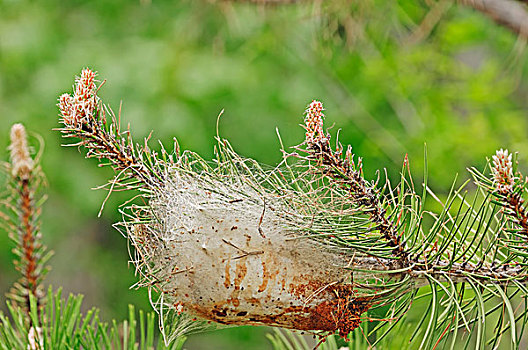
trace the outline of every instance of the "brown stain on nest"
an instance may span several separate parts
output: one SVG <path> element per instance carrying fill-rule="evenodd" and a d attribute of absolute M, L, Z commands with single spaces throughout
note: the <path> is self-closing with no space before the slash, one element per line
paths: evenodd
<path fill-rule="evenodd" d="M 226 301 L 231 304 L 235 307 L 239 307 L 240 303 L 239 297 L 241 289 L 241 284 L 247 274 L 246 258 L 242 258 L 237 261 L 235 269 L 234 286 L 234 290 L 231 294 L 230 299 L 229 297 Z M 227 279 L 227 274 L 230 266 L 229 262 L 226 266 L 226 277 Z"/>
<path fill-rule="evenodd" d="M 353 285 L 326 285 L 328 287 L 317 296 L 318 303 L 310 304 L 306 306 L 298 305 L 282 305 L 278 303 L 267 304 L 271 307 L 264 307 L 267 303 L 261 304 L 262 299 L 250 298 L 243 299 L 242 304 L 238 298 L 240 289 L 235 289 L 231 297 L 226 300 L 207 305 L 203 304 L 193 304 L 187 306 L 198 316 L 223 324 L 239 324 L 268 325 L 300 330 L 318 330 L 330 332 L 339 332 L 340 337 L 345 337 L 362 323 L 361 315 L 369 309 L 374 303 L 374 297 L 364 297 L 354 296 Z M 303 295 L 303 299 L 310 297 L 314 290 L 319 290 L 325 286 L 314 281 L 304 286 L 299 285 L 295 290 L 295 294 L 310 293 L 307 295 Z M 239 285 L 245 274 L 241 264 L 237 269 L 241 273 L 236 276 L 240 278 Z"/>
<path fill-rule="evenodd" d="M 235 290 L 240 290 L 240 288 L 241 284 L 245 277 L 247 273 L 246 258 L 241 258 L 243 259 L 239 259 L 236 265 L 235 276 L 234 282 Z"/>
<path fill-rule="evenodd" d="M 262 270 L 263 268 L 262 277 L 262 281 L 257 290 L 260 293 L 264 292 L 270 283 L 271 282 L 272 287 L 278 283 L 281 285 L 281 290 L 284 290 L 285 284 L 286 284 L 285 277 L 287 274 L 287 267 L 284 267 L 281 272 L 281 267 L 284 265 L 277 258 L 276 254 L 268 254 L 265 249 L 266 254 L 261 258 Z"/>
<path fill-rule="evenodd" d="M 361 315 L 369 309 L 372 305 L 372 297 L 353 297 L 352 285 L 345 286 L 341 285 L 331 289 L 335 296 L 335 298 L 321 303 L 314 308 L 315 314 L 317 314 L 316 320 L 318 328 L 329 327 L 329 329 L 324 329 L 332 332 L 339 331 L 339 335 L 344 338 L 352 331 L 360 325 L 361 321 Z"/>
<path fill-rule="evenodd" d="M 227 289 L 229 288 L 231 284 L 230 279 L 230 261 L 229 259 L 226 263 L 225 269 L 224 284 L 225 288 Z"/>
<path fill-rule="evenodd" d="M 263 274 L 262 281 L 261 285 L 258 287 L 258 291 L 259 293 L 263 292 L 266 288 L 271 277 L 268 269 L 266 263 L 266 261 L 262 261 Z"/>

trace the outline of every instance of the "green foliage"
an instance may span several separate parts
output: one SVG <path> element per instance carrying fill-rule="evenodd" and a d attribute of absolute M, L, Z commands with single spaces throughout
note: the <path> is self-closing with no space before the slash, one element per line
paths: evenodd
<path fill-rule="evenodd" d="M 6 133 L 12 122 L 21 121 L 43 135 L 47 149 L 43 156 L 50 197 L 43 214 L 45 243 L 58 251 L 49 279 L 67 289 L 85 293 L 99 305 L 105 318 L 124 318 L 129 302 L 148 309 L 146 292 L 122 292 L 137 280 L 127 265 L 126 243 L 109 226 L 120 218 L 116 211 L 105 209 L 99 222 L 94 218 L 106 193 L 87 190 L 104 183 L 111 174 L 84 163 L 75 150 L 58 148 L 59 138 L 50 130 L 57 126 L 55 100 L 58 94 L 69 89 L 71 77 L 83 66 L 94 66 L 113 82 L 104 88 L 106 99 L 117 109 L 118 100 L 123 99 L 123 125 L 131 121 L 140 137 L 155 128 L 155 135 L 168 144 L 176 135 L 184 149 L 193 149 L 206 157 L 211 154 L 216 116 L 225 107 L 219 130 L 243 154 L 271 164 L 281 158 L 273 131 L 278 126 L 287 145 L 299 142 L 299 108 L 315 97 L 322 99 L 337 125 L 344 128 L 340 138 L 365 158 L 365 174 L 371 177 L 375 170 L 388 166 L 390 179 L 398 179 L 396 166 L 407 152 L 415 173 L 421 173 L 424 141 L 429 145 L 429 184 L 442 199 L 446 197 L 454 175 L 469 165 L 484 166 L 484 158 L 500 147 L 526 149 L 526 75 L 528 66 L 522 41 L 481 14 L 453 3 L 422 41 L 403 46 L 406 37 L 416 30 L 434 2 L 398 1 L 325 2 L 320 12 L 310 2 L 292 6 L 257 7 L 246 3 L 216 3 L 197 1 L 151 1 L 116 2 L 103 0 L 88 2 L 0 0 L 0 159 L 5 159 Z M 12 255 L 7 249 L 0 251 L 0 293 L 4 294 L 16 277 L 9 267 Z M 114 208 L 125 198 L 116 194 L 105 207 Z M 407 316 L 418 322 L 424 308 Z M 8 244 L 7 235 L 0 234 L 0 247 Z M 442 207 L 430 201 L 429 210 Z"/>
<path fill-rule="evenodd" d="M 44 322 L 40 322 L 37 313 L 37 306 L 33 297 L 30 312 L 32 321 L 36 328 L 28 329 L 25 312 L 21 308 L 8 304 L 9 315 L 0 312 L 0 349 L 11 350 L 22 350 L 42 348 L 47 349 L 123 349 L 138 350 L 159 349 L 181 350 L 186 337 L 181 337 L 173 341 L 166 347 L 162 338 L 157 337 L 157 328 L 156 317 L 153 312 L 145 313 L 140 310 L 138 316 L 133 305 L 129 305 L 129 317 L 121 325 L 113 321 L 110 325 L 101 321 L 99 317 L 99 309 L 92 308 L 83 315 L 80 311 L 83 297 L 70 295 L 67 299 L 63 299 L 60 288 L 55 294 L 50 287 L 45 300 L 46 305 L 42 314 Z M 34 341 L 29 341 L 31 329 L 34 334 Z"/>
<path fill-rule="evenodd" d="M 343 339 L 334 334 L 324 338 L 317 339 L 315 344 L 320 346 L 316 349 L 325 350 L 361 350 L 373 348 L 373 344 L 376 339 L 372 337 L 367 337 L 369 328 L 372 329 L 369 323 L 365 323 L 350 333 L 347 339 Z M 314 349 L 313 340 L 295 331 L 274 329 L 272 333 L 267 334 L 267 337 L 271 343 L 274 350 L 310 350 Z M 406 337 L 412 330 L 409 324 L 400 324 L 396 326 L 395 332 L 392 334 L 390 339 L 386 338 L 375 345 L 375 349 L 380 350 L 400 349 L 401 350 L 414 349 L 408 341 Z"/>
<path fill-rule="evenodd" d="M 157 337 L 156 317 L 154 313 L 139 312 L 138 324 L 134 307 L 129 304 L 129 319 L 118 325 L 114 320 L 110 326 L 99 319 L 99 311 L 93 308 L 84 315 L 80 312 L 83 297 L 70 295 L 65 301 L 61 297 L 61 288 L 56 293 L 50 288 L 45 296 L 41 285 L 49 269 L 46 265 L 51 255 L 42 243 L 40 229 L 41 224 L 39 216 L 45 197 L 42 193 L 42 180 L 44 176 L 41 171 L 38 157 L 31 157 L 24 125 L 16 124 L 11 128 L 10 161 L 1 163 L 3 172 L 10 178 L 7 188 L 0 202 L 1 206 L 0 216 L 2 226 L 7 230 L 14 244 L 13 251 L 15 255 L 14 265 L 22 277 L 14 284 L 7 303 L 8 314 L 0 313 L 0 349 L 7 349 L 97 349 L 153 349 L 156 342 L 158 349 L 167 349 L 180 350 L 185 340 L 184 335 L 197 328 L 198 323 L 192 324 L 184 316 L 169 314 L 160 316 L 170 321 L 172 338 L 167 339 Z"/>
<path fill-rule="evenodd" d="M 416 349 L 409 343 L 407 336 L 412 332 L 411 325 L 400 323 L 395 326 L 394 333 L 392 333 L 390 339 L 386 338 L 374 345 L 376 338 L 371 336 L 367 338 L 367 333 L 375 327 L 372 323 L 365 322 L 361 326 L 356 328 L 345 340 L 336 335 L 331 335 L 322 338 L 318 338 L 314 340 L 303 334 L 296 331 L 274 329 L 272 333 L 267 334 L 267 337 L 271 343 L 274 350 L 310 350 L 314 349 L 314 344 L 320 346 L 316 349 L 325 350 L 361 350 L 374 348 L 378 350 L 387 350 L 394 349 L 405 350 Z"/>
<path fill-rule="evenodd" d="M 181 279 L 170 280 L 179 267 L 169 265 L 173 255 L 198 248 L 200 240 L 194 236 L 208 234 L 198 230 L 211 224 L 193 210 L 197 202 L 201 212 L 213 204 L 215 220 L 229 218 L 228 205 L 246 200 L 239 209 L 257 219 L 261 204 L 252 213 L 250 200 L 267 196 L 277 219 L 273 235 L 319 241 L 317 254 L 340 251 L 334 266 L 317 266 L 332 276 L 330 280 L 313 278 L 325 287 L 311 292 L 327 293 L 324 302 L 331 306 L 314 330 L 338 331 L 344 338 L 363 321 L 377 321 L 376 325 L 363 334 L 374 346 L 385 340 L 406 317 L 408 310 L 416 300 L 425 299 L 428 304 L 409 340 L 409 345 L 431 349 L 445 345 L 452 349 L 460 343 L 480 349 L 487 345 L 498 346 L 503 338 L 510 341 L 511 348 L 518 348 L 523 336 L 516 329 L 524 329 L 528 319 L 528 310 L 520 307 L 528 294 L 525 285 L 528 266 L 524 249 L 528 233 L 528 215 L 525 205 L 528 183 L 513 165 L 512 155 L 506 150 L 497 151 L 490 166 L 490 176 L 471 168 L 474 183 L 477 187 L 472 201 L 465 190 L 469 180 L 457 188 L 455 180 L 445 201 L 440 201 L 428 185 L 426 168 L 421 193 L 415 188 L 407 158 L 404 162 L 399 183 L 394 188 L 387 176 L 381 188 L 379 180 L 370 182 L 364 178 L 362 160 L 354 158 L 351 145 L 345 151 L 337 138 L 335 151 L 330 144 L 331 134 L 324 131 L 323 104 L 314 100 L 307 109 L 305 121 L 306 140 L 289 153 L 283 148 L 284 168 L 263 169 L 257 161 L 239 156 L 227 141 L 217 137 L 216 158 L 211 164 L 192 151 L 180 153 L 176 142 L 174 153 L 153 153 L 147 145 L 136 145 L 131 138 L 129 128 L 125 136 L 119 132 L 118 120 L 104 104 L 95 104 L 97 86 L 83 82 L 85 77 L 93 76 L 93 72 L 85 68 L 76 84 L 75 91 L 83 91 L 88 85 L 91 93 L 76 94 L 72 99 L 83 108 L 61 103 L 62 134 L 88 149 L 87 158 L 107 159 L 118 174 L 111 184 L 119 189 L 140 189 L 147 204 L 131 205 L 123 211 L 127 235 L 140 258 L 134 261 L 142 277 L 138 284 L 160 291 L 161 307 L 165 296 L 169 297 L 168 304 L 192 310 L 193 304 L 179 295 Z M 200 266 L 198 271 L 207 273 L 207 278 L 190 273 L 216 294 L 214 277 L 221 274 L 207 266 Z M 219 322 L 254 323 L 250 315 L 260 315 L 261 310 L 245 309 L 237 304 L 234 311 L 243 311 L 239 319 Z M 426 197 L 440 202 L 440 212 L 433 212 L 425 209 Z M 307 329 L 294 318 L 292 323 L 261 322 L 298 329 Z M 487 338 L 485 328 L 494 317 L 497 323 L 495 332 Z M 187 261 L 192 267 L 201 263 L 195 250 Z M 321 311 L 310 309 L 306 301 L 302 311 L 321 318 Z M 300 258 L 292 258 L 290 268 L 298 276 L 304 276 L 295 265 Z M 342 264 L 339 277 L 330 274 L 330 270 Z M 211 235 L 217 239 L 227 232 L 215 230 Z M 263 321 L 284 313 L 263 314 Z M 277 240 L 276 245 L 287 251 L 287 243 Z M 250 298 L 254 299 L 251 284 L 247 284 Z M 174 324 L 170 321 L 161 323 L 163 328 Z M 182 242 L 193 242 L 190 246 L 176 245 Z M 223 252 L 214 257 L 219 260 L 226 256 Z M 196 285 L 192 292 L 205 292 Z M 182 218 L 188 221 L 181 232 Z M 283 258 L 285 253 L 275 253 L 274 257 Z M 183 238 L 186 233 L 191 233 L 192 239 Z M 307 249 L 296 256 L 311 253 Z M 211 299 L 218 305 L 224 300 Z M 170 221 L 177 221 L 175 230 Z M 164 241 L 176 242 L 167 246 Z"/>

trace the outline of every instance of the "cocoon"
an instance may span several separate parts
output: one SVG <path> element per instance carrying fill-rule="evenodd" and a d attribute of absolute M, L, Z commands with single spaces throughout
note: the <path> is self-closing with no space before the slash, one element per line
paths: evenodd
<path fill-rule="evenodd" d="M 348 261 L 344 255 L 326 248 L 317 242 L 297 234 L 288 219 L 295 216 L 286 199 L 257 189 L 236 179 L 219 181 L 204 173 L 199 175 L 174 172 L 164 188 L 156 193 L 150 203 L 151 216 L 157 218 L 150 223 L 134 225 L 130 231 L 131 240 L 140 254 L 142 264 L 147 267 L 146 275 L 154 276 L 167 301 L 176 308 L 198 317 L 224 324 L 263 324 L 305 330 L 340 331 L 345 335 L 359 324 L 359 315 L 369 307 L 370 298 L 355 296 L 351 281 L 352 273 L 344 266 Z"/>

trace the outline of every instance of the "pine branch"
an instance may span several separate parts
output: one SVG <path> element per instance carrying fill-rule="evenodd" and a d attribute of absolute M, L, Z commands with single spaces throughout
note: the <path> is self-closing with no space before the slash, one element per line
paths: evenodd
<path fill-rule="evenodd" d="M 66 93 L 60 96 L 58 105 L 61 112 L 61 120 L 64 125 L 60 130 L 65 138 L 77 138 L 81 141 L 68 146 L 83 146 L 87 151 L 86 157 L 110 161 L 101 165 L 110 165 L 114 171 L 127 179 L 114 182 L 128 189 L 140 188 L 137 183 L 125 181 L 133 178 L 145 184 L 143 188 L 147 187 L 158 186 L 162 180 L 162 162 L 149 149 L 145 139 L 145 146 L 141 147 L 133 143 L 130 129 L 123 131 L 120 124 L 120 114 L 119 121 L 111 110 L 101 104 L 97 96 L 96 73 L 88 69 L 84 69 L 76 80 L 73 96 Z M 112 120 L 107 123 L 108 116 Z"/>
<path fill-rule="evenodd" d="M 119 325 L 114 321 L 110 327 L 99 319 L 97 309 L 89 310 L 85 316 L 80 312 L 82 296 L 70 297 L 62 301 L 60 288 L 56 293 L 49 287 L 47 295 L 43 292 L 42 281 L 48 270 L 46 263 L 51 256 L 51 252 L 47 252 L 41 241 L 39 214 L 44 197 L 40 192 L 43 175 L 37 160 L 31 158 L 25 127 L 16 123 L 11 129 L 10 162 L 2 163 L 3 169 L 11 176 L 7 188 L 8 196 L 0 202 L 4 210 L 0 214 L 0 224 L 5 227 L 16 246 L 14 251 L 18 259 L 14 261 L 17 270 L 22 274 L 19 282 L 15 283 L 8 296 L 11 302 L 7 302 L 8 312 L 7 316 L 0 311 L 0 350 L 28 350 L 69 348 L 73 349 L 88 348 L 136 349 L 141 348 L 153 349 L 157 342 L 156 348 L 178 350 L 182 348 L 186 335 L 207 328 L 196 323 L 191 325 L 188 318 L 169 312 L 163 316 L 171 322 L 173 335 L 169 340 L 155 337 L 155 313 L 144 314 L 141 310 L 137 321 L 134 307 L 129 305 L 129 318 Z"/>
<path fill-rule="evenodd" d="M 141 147 L 133 145 L 129 131 L 123 134 L 113 113 L 97 99 L 93 73 L 82 71 L 74 96 L 62 95 L 60 104 L 65 137 L 77 137 L 89 156 L 109 160 L 117 174 L 112 185 L 141 190 L 144 203 L 130 205 L 121 211 L 125 220 L 116 226 L 125 232 L 135 249 L 132 258 L 139 274 L 138 286 L 154 290 L 160 298 L 152 302 L 162 315 L 167 309 L 224 324 L 260 324 L 312 331 L 323 336 L 336 332 L 345 337 L 367 319 L 379 322 L 370 333 L 383 332 L 375 342 L 381 341 L 406 314 L 415 299 L 427 296 L 429 307 L 411 339 L 423 348 L 437 348 L 456 338 L 458 329 L 464 329 L 471 335 L 476 324 L 477 345 L 484 346 L 482 324 L 504 310 L 505 315 L 500 315 L 499 334 L 489 340 L 498 344 L 503 332 L 510 331 L 513 348 L 518 344 L 516 328 L 526 326 L 528 315 L 524 308 L 514 308 L 521 294 L 527 294 L 528 258 L 526 237 L 527 213 L 523 196 L 527 189 L 521 173 L 514 178 L 510 155 L 501 151 L 495 156 L 491 176 L 469 169 L 479 189 L 470 201 L 465 187 L 469 180 L 459 187 L 453 186 L 446 200 L 441 202 L 425 184 L 422 195 L 417 195 L 406 158 L 398 186 L 393 188 L 388 179 L 382 186 L 363 177 L 361 157 L 356 166 L 350 145 L 344 155 L 339 141 L 334 151 L 330 145 L 330 135 L 323 131 L 323 105 L 315 100 L 308 107 L 305 120 L 306 140 L 291 153 L 284 151 L 283 165 L 271 170 L 264 170 L 258 162 L 238 156 L 226 140 L 218 138 L 213 164 L 190 151 L 169 153 L 163 149 L 160 156 L 145 145 Z M 427 212 L 424 201 L 430 196 L 444 207 L 439 213 Z M 427 215 L 433 224 L 424 224 Z M 113 116 L 108 124 L 106 115 Z"/>
<path fill-rule="evenodd" d="M 13 302 L 23 308 L 28 313 L 26 318 L 32 327 L 39 327 L 29 315 L 31 297 L 35 299 L 37 307 L 37 319 L 40 319 L 40 315 L 43 304 L 43 296 L 41 283 L 48 269 L 45 264 L 52 254 L 46 252 L 46 248 L 42 245 L 39 220 L 40 210 L 39 206 L 42 201 L 42 196 L 38 194 L 38 190 L 41 185 L 41 179 L 40 168 L 30 156 L 25 128 L 20 124 L 14 124 L 11 130 L 11 143 L 9 147 L 11 154 L 11 162 L 5 165 L 11 173 L 11 178 L 8 188 L 9 197 L 3 201 L 5 210 L 6 225 L 12 239 L 16 245 L 14 251 L 18 258 L 14 262 L 16 267 L 22 276 L 19 282 L 15 283 L 12 290 L 8 295 Z"/>
<path fill-rule="evenodd" d="M 515 265 L 499 264 L 495 266 L 485 267 L 466 261 L 459 263 L 448 261 L 449 256 L 443 256 L 445 260 L 433 259 L 427 259 L 426 255 L 412 255 L 410 250 L 401 238 L 401 234 L 397 234 L 394 223 L 386 218 L 387 210 L 394 212 L 394 208 L 383 208 L 379 200 L 382 190 L 377 188 L 363 178 L 360 159 L 357 167 L 354 163 L 354 156 L 350 145 L 342 158 L 342 147 L 337 140 L 338 147 L 336 151 L 332 150 L 330 143 L 330 135 L 323 132 L 323 121 L 324 117 L 322 105 L 319 101 L 313 101 L 306 111 L 305 123 L 306 135 L 306 150 L 299 147 L 295 150 L 308 152 L 308 159 L 315 161 L 315 166 L 311 168 L 329 178 L 336 184 L 344 189 L 351 202 L 365 210 L 374 229 L 380 232 L 381 236 L 393 250 L 391 254 L 399 259 L 397 263 L 392 259 L 379 256 L 372 258 L 356 258 L 354 263 L 364 269 L 379 271 L 389 271 L 396 270 L 405 271 L 392 276 L 396 277 L 406 273 L 418 278 L 426 273 L 444 281 L 446 275 L 454 281 L 462 282 L 467 274 L 474 274 L 478 278 L 485 280 L 494 279 L 499 283 L 507 284 L 511 278 L 517 278 L 521 281 L 526 281 L 525 269 Z M 528 219 L 524 205 L 524 201 L 521 197 L 522 191 L 519 187 L 514 191 L 513 186 L 514 181 L 511 166 L 511 154 L 509 158 L 509 164 L 503 165 L 510 170 L 502 170 L 497 157 L 508 158 L 508 153 L 504 156 L 500 150 L 494 158 L 496 163 L 493 169 L 496 183 L 495 188 L 489 188 L 489 192 L 501 194 L 503 204 L 519 226 L 527 233 Z"/>
<path fill-rule="evenodd" d="M 332 150 L 330 143 L 330 135 L 323 132 L 323 120 L 324 116 L 322 103 L 314 100 L 309 106 L 306 112 L 305 124 L 306 132 L 306 144 L 310 159 L 315 160 L 325 174 L 331 178 L 348 192 L 352 201 L 356 202 L 359 206 L 366 207 L 371 222 L 376 225 L 375 229 L 380 231 L 380 232 L 391 248 L 394 248 L 393 254 L 403 261 L 401 266 L 408 264 L 408 254 L 404 245 L 391 222 L 386 218 L 386 210 L 380 206 L 379 191 L 365 180 L 362 175 L 361 158 L 357 170 L 354 163 L 351 145 L 348 147 L 344 158 L 341 157 L 342 153 L 342 147 L 335 151 Z"/>

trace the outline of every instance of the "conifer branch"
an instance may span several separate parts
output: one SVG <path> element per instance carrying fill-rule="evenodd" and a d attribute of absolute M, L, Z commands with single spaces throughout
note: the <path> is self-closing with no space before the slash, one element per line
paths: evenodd
<path fill-rule="evenodd" d="M 26 311 L 30 326 L 38 327 L 30 316 L 31 297 L 36 301 L 38 320 L 43 306 L 43 293 L 41 283 L 48 269 L 45 264 L 52 254 L 47 252 L 41 241 L 40 224 L 39 219 L 42 196 L 37 193 L 42 181 L 39 167 L 30 156 L 26 132 L 24 126 L 16 123 L 11 129 L 10 162 L 6 164 L 6 168 L 11 174 L 11 179 L 8 186 L 8 197 L 3 202 L 5 211 L 6 223 L 11 238 L 16 244 L 14 251 L 17 257 L 14 262 L 17 269 L 22 276 L 8 295 L 11 300 Z"/>
<path fill-rule="evenodd" d="M 291 153 L 286 152 L 282 167 L 266 171 L 256 161 L 239 156 L 225 140 L 218 138 L 214 164 L 189 151 L 168 153 L 163 148 L 160 155 L 145 146 L 135 146 L 128 131 L 122 134 L 114 114 L 98 100 L 92 71 L 83 72 L 78 80 L 74 96 L 63 95 L 60 100 L 63 136 L 79 138 L 89 157 L 108 160 L 118 174 L 113 182 L 118 186 L 141 190 L 144 203 L 130 205 L 122 211 L 124 221 L 117 226 L 127 234 L 135 250 L 132 257 L 139 274 L 138 285 L 158 291 L 160 298 L 152 302 L 162 315 L 169 309 L 224 324 L 261 324 L 313 331 L 324 336 L 336 332 L 345 337 L 367 319 L 380 322 L 371 332 L 385 331 L 378 342 L 404 317 L 421 288 L 428 288 L 430 305 L 420 325 L 427 325 L 419 340 L 421 348 L 436 348 L 455 338 L 459 328 L 470 332 L 475 323 L 484 322 L 500 309 L 486 304 L 493 299 L 508 315 L 501 315 L 500 334 L 489 341 L 497 344 L 502 333 L 510 330 L 512 345 L 518 344 L 515 328 L 528 322 L 526 309 L 511 307 L 520 292 L 528 294 L 527 212 L 524 197 L 527 187 L 522 175 L 513 171 L 511 157 L 506 151 L 498 151 L 488 176 L 472 168 L 470 172 L 479 189 L 470 201 L 465 187 L 469 180 L 458 188 L 453 186 L 439 213 L 433 213 L 424 209 L 427 196 L 438 199 L 425 183 L 422 195 L 417 195 L 406 158 L 398 187 L 393 188 L 388 180 L 381 186 L 364 178 L 361 158 L 355 163 L 350 145 L 345 153 L 338 140 L 335 151 L 330 145 L 330 135 L 323 130 L 323 106 L 315 100 L 308 107 L 305 120 L 306 140 Z M 427 215 L 432 223 L 424 224 Z M 106 115 L 113 116 L 108 124 Z M 480 337 L 476 344 L 484 345 Z"/>
<path fill-rule="evenodd" d="M 83 146 L 87 151 L 86 157 L 109 161 L 109 163 L 102 163 L 101 166 L 110 165 L 116 173 L 124 173 L 125 178 L 115 183 L 128 189 L 155 187 L 159 185 L 162 180 L 162 162 L 156 157 L 156 153 L 151 153 L 146 140 L 144 147 L 133 144 L 130 129 L 122 130 L 120 116 L 116 117 L 112 110 L 102 105 L 97 95 L 96 73 L 88 69 L 84 69 L 76 80 L 73 96 L 67 93 L 60 96 L 58 105 L 61 112 L 61 120 L 65 127 L 59 129 L 65 138 L 76 138 L 81 140 L 68 146 Z M 141 186 L 131 179 L 138 180 L 147 186 Z"/>
<path fill-rule="evenodd" d="M 176 335 L 164 343 L 162 339 L 155 338 L 155 327 L 156 321 L 154 313 L 144 313 L 140 311 L 138 320 L 133 306 L 129 306 L 129 318 L 122 324 L 113 323 L 110 327 L 99 319 L 98 309 L 91 309 L 84 316 L 81 312 L 82 295 L 74 296 L 70 295 L 66 300 L 62 298 L 60 289 L 54 292 L 50 286 L 46 294 L 43 290 L 42 281 L 49 268 L 45 264 L 52 254 L 42 245 L 40 229 L 40 206 L 45 199 L 40 191 L 44 177 L 37 160 L 31 157 L 25 127 L 19 123 L 11 127 L 10 162 L 1 163 L 3 169 L 10 177 L 7 186 L 7 196 L 1 200 L 0 225 L 7 230 L 15 245 L 14 251 L 16 256 L 15 267 L 22 275 L 8 294 L 7 316 L 0 309 L 0 349 L 13 350 L 70 349 L 136 349 L 140 348 L 159 349 L 181 350 L 186 336 L 196 330 L 196 325 L 190 325 L 188 320 L 172 313 L 165 315 L 171 322 Z"/>
<path fill-rule="evenodd" d="M 305 113 L 306 144 L 310 159 L 314 160 L 324 174 L 330 177 L 348 192 L 351 200 L 355 202 L 360 206 L 365 207 L 371 222 L 375 225 L 374 229 L 379 230 L 389 246 L 394 248 L 393 254 L 402 260 L 401 267 L 408 264 L 408 254 L 401 237 L 397 234 L 393 224 L 386 218 L 386 210 L 380 206 L 379 190 L 365 180 L 362 174 L 362 166 L 361 159 L 359 159 L 357 170 L 354 162 L 351 145 L 349 145 L 343 159 L 342 146 L 337 142 L 339 148 L 333 152 L 330 142 L 330 134 L 325 134 L 323 130 L 323 122 L 324 116 L 322 103 L 314 100 L 308 107 Z"/>

